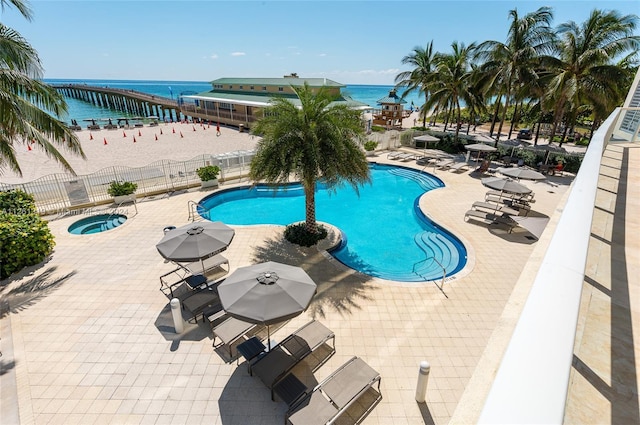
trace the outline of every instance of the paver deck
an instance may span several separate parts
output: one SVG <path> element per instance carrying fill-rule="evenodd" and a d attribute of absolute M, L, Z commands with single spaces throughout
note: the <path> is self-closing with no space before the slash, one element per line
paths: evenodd
<path fill-rule="evenodd" d="M 206 193 L 193 192 L 137 203 L 138 215 L 129 206 L 127 222 L 116 230 L 94 235 L 69 235 L 65 229 L 79 217 L 68 217 L 49 222 L 57 244 L 51 259 L 0 288 L 3 305 L 0 322 L 2 350 L 2 423 L 41 424 L 136 423 L 282 424 L 286 403 L 270 401 L 270 392 L 257 378 L 249 376 L 245 366 L 226 361 L 225 353 L 212 348 L 210 327 L 188 323 L 184 333 L 175 335 L 167 298 L 159 290 L 158 277 L 172 268 L 154 249 L 166 226 L 187 223 L 187 200 L 198 200 Z M 237 226 L 234 241 L 225 253 L 231 269 L 269 260 L 301 265 L 318 284 L 318 292 L 308 310 L 271 335 L 277 341 L 314 317 L 336 333 L 336 354 L 312 375 L 304 362 L 295 371 L 318 383 L 355 354 L 381 373 L 383 398 L 363 423 L 368 424 L 448 423 L 456 411 L 494 333 L 504 319 L 502 315 L 507 302 L 526 298 L 526 284 L 515 289 L 523 269 L 535 271 L 536 253 L 543 249 L 555 224 L 554 213 L 561 211 L 570 177 L 551 177 L 559 186 L 527 182 L 537 194 L 534 209 L 553 218 L 538 243 L 525 237 L 527 233 L 467 223 L 462 218 L 473 202 L 484 198 L 486 190 L 472 173 L 435 172 L 447 186 L 424 195 L 419 204 L 427 215 L 459 236 L 469 251 L 468 267 L 448 279 L 442 290 L 434 283 L 414 284 L 384 281 L 354 272 L 315 248 L 297 248 L 283 240 L 280 226 Z M 426 405 L 417 404 L 414 399 L 419 363 L 426 359 L 432 364 Z M 391 163 L 380 156 L 375 160 Z"/>

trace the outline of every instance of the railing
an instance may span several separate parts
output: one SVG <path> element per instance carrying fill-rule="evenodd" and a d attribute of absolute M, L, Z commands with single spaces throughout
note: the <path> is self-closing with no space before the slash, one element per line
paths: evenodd
<path fill-rule="evenodd" d="M 135 194 L 146 196 L 176 191 L 200 185 L 200 180 L 196 173 L 196 169 L 208 165 L 217 165 L 221 168 L 220 180 L 240 179 L 247 174 L 254 151 L 236 151 L 231 153 L 212 155 L 202 155 L 186 161 L 160 160 L 143 167 L 136 168 L 121 166 L 109 167 L 88 175 L 78 176 L 71 176 L 67 174 L 52 174 L 27 183 L 10 184 L 0 183 L 0 191 L 5 191 L 18 189 L 34 195 L 37 211 L 41 214 L 53 214 L 72 209 L 84 208 L 113 201 L 107 190 L 112 181 L 130 181 L 139 185 Z"/>
<path fill-rule="evenodd" d="M 574 344 L 593 215 L 603 153 L 608 143 L 623 142 L 638 142 L 638 120 L 633 121 L 640 108 L 619 108 L 614 111 L 593 136 L 587 152 L 573 184 L 565 206 L 533 284 L 486 400 L 479 419 L 480 424 L 511 423 L 534 423 L 561 424 L 563 420 L 573 356 Z M 635 122 L 635 127 L 629 129 L 629 122 Z"/>
<path fill-rule="evenodd" d="M 192 222 L 194 222 L 199 215 L 198 212 L 198 207 L 203 208 L 204 210 L 204 206 L 197 202 L 192 200 L 189 200 L 187 204 L 188 208 L 188 220 Z"/>

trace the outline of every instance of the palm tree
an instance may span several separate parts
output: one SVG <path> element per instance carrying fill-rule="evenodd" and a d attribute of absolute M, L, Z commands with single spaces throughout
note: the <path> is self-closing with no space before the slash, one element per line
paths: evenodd
<path fill-rule="evenodd" d="M 370 174 L 367 160 L 358 142 L 364 134 L 360 113 L 343 105 L 331 105 L 333 99 L 326 88 L 322 87 L 316 92 L 306 83 L 302 86 L 293 88 L 300 101 L 299 107 L 286 98 L 276 98 L 270 106 L 264 108 L 263 115 L 252 128 L 252 133 L 263 137 L 257 144 L 256 154 L 251 163 L 249 176 L 252 180 L 278 184 L 288 182 L 292 176 L 301 182 L 305 195 L 305 227 L 308 233 L 318 234 L 315 211 L 315 192 L 317 180 L 322 180 L 331 190 L 343 183 L 348 183 L 357 191 L 359 185 L 370 181 Z"/>
<path fill-rule="evenodd" d="M 429 97 L 430 85 L 434 75 L 434 63 L 433 40 L 424 48 L 418 46 L 414 48 L 412 53 L 402 58 L 402 64 L 414 66 L 412 70 L 399 73 L 395 78 L 396 87 L 407 87 L 402 94 L 402 98 L 414 91 L 424 95 L 426 104 Z M 423 126 L 426 126 L 426 121 L 427 109 L 423 107 L 420 112 L 423 122 Z"/>
<path fill-rule="evenodd" d="M 0 121 L 2 128 L 0 132 L 0 171 L 7 167 L 17 174 L 22 175 L 15 153 L 15 144 L 35 143 L 50 157 L 57 161 L 67 170 L 73 173 L 73 169 L 54 145 L 64 146 L 72 152 L 85 158 L 77 136 L 60 120 L 56 118 L 67 112 L 67 107 L 63 97 L 57 91 L 41 81 L 43 70 L 37 53 L 27 41 L 17 32 L 0 23 Z M 0 5 L 3 9 L 10 2 L 28 21 L 33 17 L 28 2 L 22 0 L 0 0 Z"/>
<path fill-rule="evenodd" d="M 493 77 L 492 87 L 499 90 L 498 103 L 504 94 L 504 103 L 496 140 L 499 140 L 508 107 L 514 96 L 514 91 L 517 86 L 535 78 L 534 73 L 541 56 L 552 49 L 554 37 L 550 24 L 552 17 L 551 9 L 547 7 L 543 7 L 520 18 L 516 9 L 510 10 L 509 15 L 511 20 L 506 43 L 490 40 L 478 45 L 477 58 L 483 61 L 482 70 Z"/>
<path fill-rule="evenodd" d="M 633 35 L 638 19 L 635 15 L 621 15 L 616 11 L 607 11 L 593 10 L 587 20 L 581 26 L 572 21 L 559 25 L 557 30 L 561 37 L 557 45 L 559 57 L 550 63 L 550 69 L 554 75 L 549 84 L 548 97 L 555 105 L 554 123 L 552 135 L 554 135 L 561 120 L 565 121 L 565 135 L 568 127 L 573 127 L 579 109 L 582 105 L 590 104 L 600 117 L 606 111 L 611 111 L 624 97 L 625 89 L 628 90 L 628 79 L 625 66 L 614 62 L 620 56 L 629 53 L 634 56 L 640 47 L 640 36 Z"/>
<path fill-rule="evenodd" d="M 459 134 L 461 119 L 461 100 L 468 105 L 477 105 L 477 95 L 473 90 L 474 85 L 472 80 L 471 65 L 471 57 L 476 47 L 475 42 L 466 47 L 464 43 L 452 42 L 452 48 L 453 52 L 450 54 L 436 54 L 434 58 L 436 76 L 433 83 L 430 88 L 431 92 L 431 96 L 425 104 L 424 108 L 429 109 L 435 106 L 441 109 L 448 109 L 455 113 L 456 123 L 455 139 L 457 140 Z"/>

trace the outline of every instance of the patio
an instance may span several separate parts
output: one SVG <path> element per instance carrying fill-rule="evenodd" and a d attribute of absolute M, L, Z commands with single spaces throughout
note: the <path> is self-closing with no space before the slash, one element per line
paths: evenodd
<path fill-rule="evenodd" d="M 14 282 L 1 293 L 11 308 L 1 319 L 3 359 L 15 358 L 15 363 L 2 377 L 2 386 L 14 379 L 16 391 L 2 391 L 3 412 L 23 423 L 141 423 L 282 424 L 286 403 L 271 401 L 269 392 L 242 364 L 228 363 L 211 347 L 212 337 L 207 325 L 187 325 L 182 335 L 173 334 L 167 299 L 158 289 L 158 277 L 175 267 L 158 256 L 155 246 L 167 225 L 179 226 L 187 223 L 187 200 L 199 200 L 204 194 L 196 191 L 137 204 L 139 213 L 116 230 L 95 235 L 73 236 L 65 229 L 79 217 L 50 221 L 58 245 L 50 261 Z M 449 423 L 509 301 L 526 298 L 526 290 L 513 291 L 522 272 L 535 273 L 529 257 L 543 248 L 558 218 L 553 214 L 562 208 L 570 177 L 556 178 L 557 187 L 535 182 L 536 209 L 552 217 L 546 231 L 537 243 L 512 235 L 492 232 L 484 226 L 468 226 L 462 219 L 471 201 L 482 198 L 487 189 L 468 173 L 438 173 L 447 186 L 423 196 L 419 204 L 428 215 L 461 238 L 469 251 L 468 266 L 460 273 L 447 279 L 442 292 L 435 283 L 411 284 L 383 281 L 353 272 L 314 248 L 297 248 L 283 241 L 279 226 L 233 226 L 237 233 L 224 255 L 233 269 L 259 262 L 272 261 L 301 265 L 318 285 L 318 292 L 307 311 L 276 331 L 271 339 L 280 340 L 311 319 L 316 319 L 335 332 L 336 354 L 313 374 L 318 383 L 355 354 L 382 375 L 382 400 L 363 422 L 369 424 Z M 414 402 L 419 363 L 427 359 L 431 365 L 426 405 Z M 17 399 L 18 409 L 13 411 L 6 404 Z M 303 375 L 309 366 L 302 362 L 299 372 Z M 378 162 L 398 163 L 378 156 Z M 403 165 L 423 168 L 412 162 Z"/>

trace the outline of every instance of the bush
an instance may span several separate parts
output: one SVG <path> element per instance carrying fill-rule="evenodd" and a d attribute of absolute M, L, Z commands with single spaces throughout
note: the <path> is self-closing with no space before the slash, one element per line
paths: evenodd
<path fill-rule="evenodd" d="M 371 131 L 374 132 L 384 132 L 387 130 L 384 127 L 375 125 L 371 127 Z"/>
<path fill-rule="evenodd" d="M 119 196 L 130 195 L 134 193 L 137 188 L 137 184 L 132 182 L 124 181 L 120 182 L 116 181 L 112 181 L 108 189 L 107 188 L 107 193 L 112 196 Z"/>
<path fill-rule="evenodd" d="M 371 140 L 369 140 L 364 143 L 364 149 L 367 151 L 374 151 L 378 144 L 378 142 Z"/>
<path fill-rule="evenodd" d="M 0 279 L 4 279 L 25 267 L 37 264 L 45 259 L 52 251 L 55 245 L 54 238 L 50 231 L 46 222 L 42 220 L 36 212 L 35 203 L 31 195 L 21 191 L 13 191 L 0 193 L 0 203 L 3 207 L 0 213 Z"/>
<path fill-rule="evenodd" d="M 11 214 L 18 214 L 35 213 L 36 211 L 34 198 L 31 194 L 18 190 L 14 190 L 6 192 L 0 192 L 0 211 Z"/>
<path fill-rule="evenodd" d="M 286 227 L 284 234 L 285 239 L 290 242 L 302 246 L 309 247 L 315 245 L 319 241 L 327 237 L 327 230 L 321 225 L 317 225 L 317 233 L 312 233 L 308 232 L 304 222 L 290 225 Z"/>
<path fill-rule="evenodd" d="M 207 181 L 217 179 L 220 172 L 220 168 L 215 165 L 208 165 L 210 166 L 205 166 L 197 169 L 196 172 L 202 181 Z"/>

